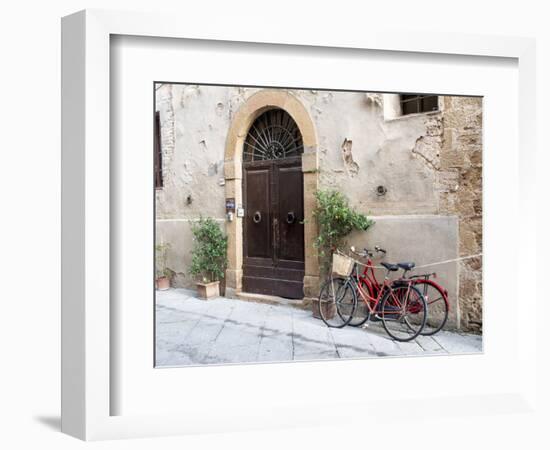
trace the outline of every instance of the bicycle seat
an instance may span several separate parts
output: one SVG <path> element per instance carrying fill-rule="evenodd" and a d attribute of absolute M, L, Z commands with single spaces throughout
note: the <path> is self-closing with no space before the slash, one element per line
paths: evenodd
<path fill-rule="evenodd" d="M 413 262 L 401 262 L 396 265 L 400 267 L 400 268 L 406 271 L 410 271 L 411 270 L 415 267 L 415 263 Z"/>
<path fill-rule="evenodd" d="M 398 265 L 388 263 L 384 262 L 380 262 L 382 263 L 380 264 L 388 270 L 391 271 L 395 271 L 399 270 L 399 269 Z"/>

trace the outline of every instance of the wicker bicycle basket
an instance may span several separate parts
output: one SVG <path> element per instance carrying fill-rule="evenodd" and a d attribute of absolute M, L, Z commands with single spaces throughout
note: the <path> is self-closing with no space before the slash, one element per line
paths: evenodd
<path fill-rule="evenodd" d="M 345 255 L 338 253 L 334 253 L 332 259 L 332 273 L 341 276 L 346 277 L 350 275 L 353 267 L 353 259 Z"/>

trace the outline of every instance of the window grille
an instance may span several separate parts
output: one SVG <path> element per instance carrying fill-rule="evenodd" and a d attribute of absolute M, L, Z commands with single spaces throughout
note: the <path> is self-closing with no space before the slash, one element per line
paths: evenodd
<path fill-rule="evenodd" d="M 271 109 L 259 116 L 250 127 L 249 131 L 244 144 L 243 155 L 244 162 L 289 158 L 303 154 L 303 144 L 301 134 L 297 125 L 290 115 L 285 111 L 281 109 Z"/>
<path fill-rule="evenodd" d="M 438 110 L 438 95 L 424 95 L 414 94 L 412 95 L 401 95 L 400 102 L 401 103 L 402 115 L 429 112 Z"/>

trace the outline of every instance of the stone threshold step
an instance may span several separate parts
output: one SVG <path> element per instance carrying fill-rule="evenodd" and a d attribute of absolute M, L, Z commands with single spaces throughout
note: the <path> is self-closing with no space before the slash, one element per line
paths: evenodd
<path fill-rule="evenodd" d="M 262 294 L 242 292 L 236 293 L 236 298 L 240 300 L 253 302 L 273 305 L 288 306 L 300 309 L 309 310 L 311 306 L 311 300 L 313 300 L 309 298 L 297 299 L 288 299 L 276 296 Z"/>

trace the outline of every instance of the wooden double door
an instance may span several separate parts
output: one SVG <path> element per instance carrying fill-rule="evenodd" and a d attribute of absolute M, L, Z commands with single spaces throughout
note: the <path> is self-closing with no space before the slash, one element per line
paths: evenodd
<path fill-rule="evenodd" d="M 243 291 L 278 296 L 294 299 L 303 299 L 304 253 L 303 175 L 301 165 L 301 157 L 250 162 L 244 164 L 243 196 L 245 212 L 243 235 Z"/>

